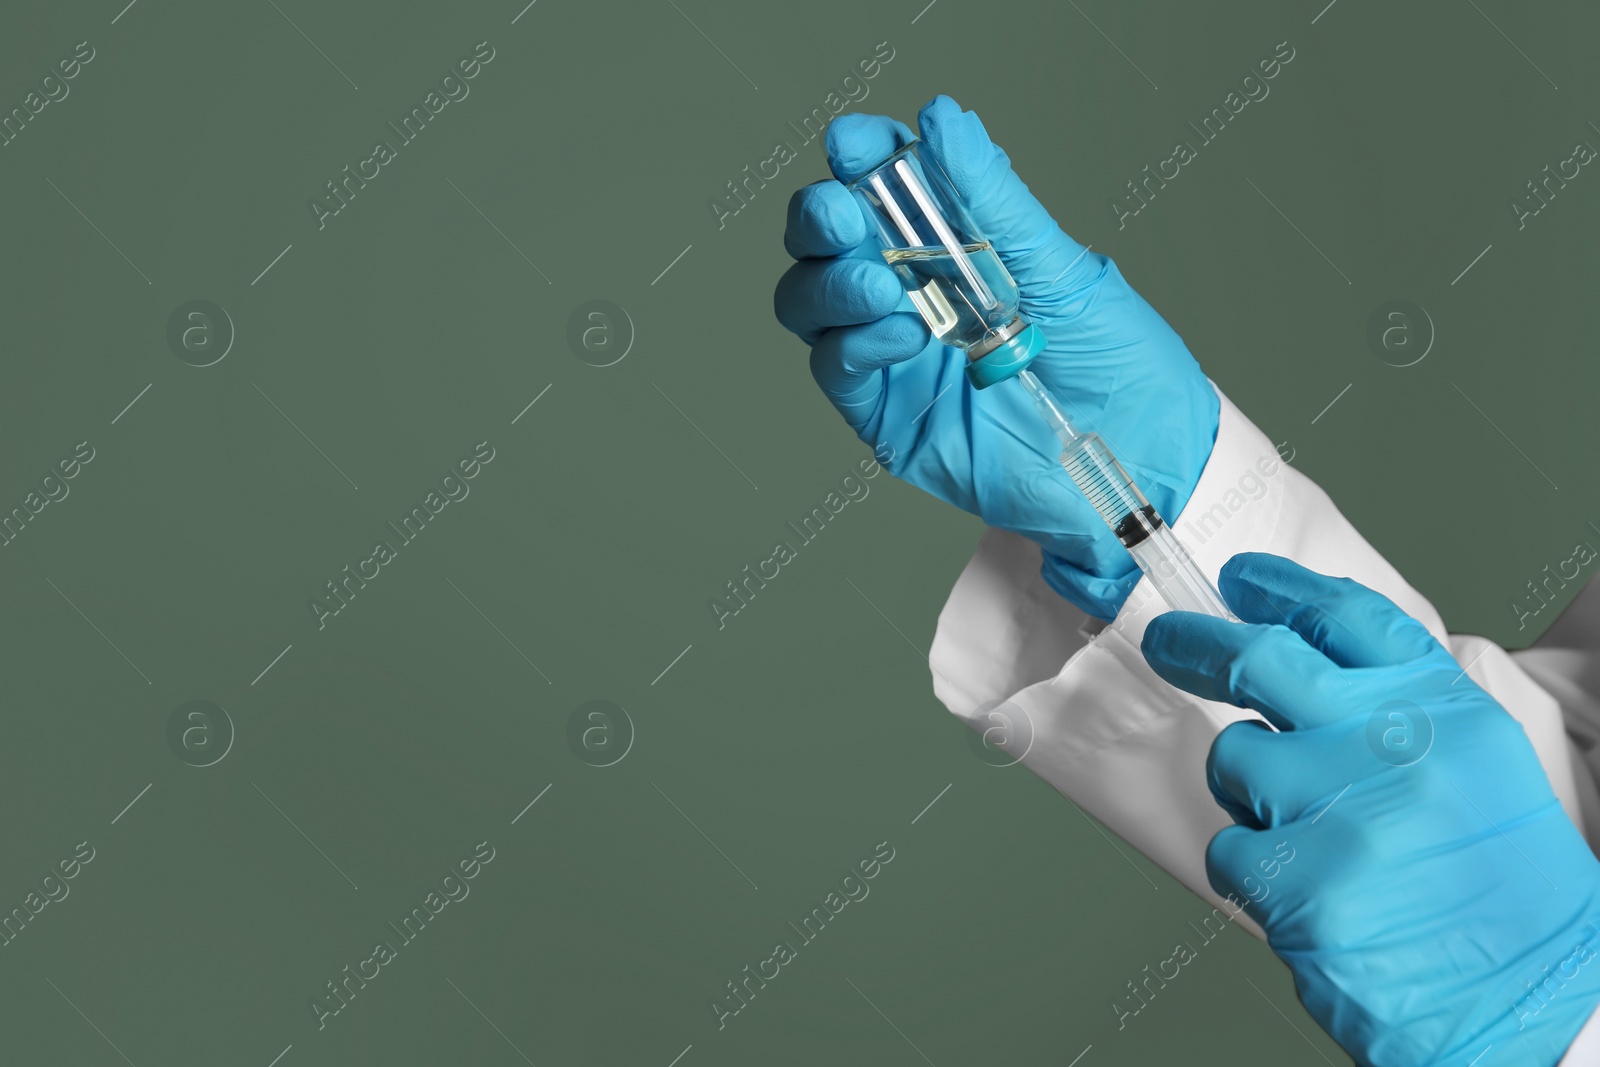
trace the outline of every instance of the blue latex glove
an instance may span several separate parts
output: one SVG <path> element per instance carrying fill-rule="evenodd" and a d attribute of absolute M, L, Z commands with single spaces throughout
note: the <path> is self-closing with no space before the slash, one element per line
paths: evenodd
<path fill-rule="evenodd" d="M 1360 1063 L 1382 1066 L 1556 1064 L 1600 998 L 1600 865 L 1557 801 L 1534 750 L 1517 721 L 1473 682 L 1425 629 L 1386 598 L 1348 579 L 1325 577 L 1274 555 L 1244 553 L 1223 567 L 1218 589 L 1246 626 L 1192 613 L 1169 613 L 1151 621 L 1142 643 L 1146 659 L 1162 678 L 1198 696 L 1256 709 L 1282 733 L 1250 720 L 1227 727 L 1213 744 L 1206 770 L 1212 793 L 1238 824 L 1215 835 L 1206 854 L 1209 879 L 1218 893 L 1239 895 L 1291 970 L 1306 1010 Z"/>
<path fill-rule="evenodd" d="M 775 308 L 779 321 L 811 346 L 812 375 L 857 435 L 882 453 L 891 446 L 890 472 L 994 525 L 1021 533 L 1044 546 L 1044 577 L 1057 592 L 1100 619 L 1112 618 L 1140 576 L 1131 559 L 1059 466 L 1060 447 L 1018 384 L 1006 381 L 979 392 L 964 379 L 965 354 L 935 341 L 881 256 L 882 246 L 840 181 L 823 181 L 797 191 L 789 206 L 785 247 L 798 261 L 776 285 Z M 1015 173 L 1005 152 L 992 144 L 979 117 L 942 95 L 921 110 L 920 132 L 1021 289 L 1021 312 L 1044 331 L 1049 345 L 1030 368 L 1061 398 L 1080 425 L 1100 433 L 1166 521 L 1175 521 L 1208 459 L 1218 423 L 1219 401 L 1178 335 L 1126 282 L 1111 259 L 1085 249 L 1063 232 Z M 914 137 L 907 126 L 884 117 L 852 114 L 839 117 L 828 128 L 829 167 L 841 182 L 856 178 Z"/>

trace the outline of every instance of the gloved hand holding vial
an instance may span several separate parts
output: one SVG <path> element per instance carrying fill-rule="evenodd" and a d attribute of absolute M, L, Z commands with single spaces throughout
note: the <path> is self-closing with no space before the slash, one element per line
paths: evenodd
<path fill-rule="evenodd" d="M 1029 192 L 975 115 L 938 96 L 919 114 L 920 140 L 903 124 L 878 116 L 844 115 L 828 128 L 829 162 L 837 180 L 800 189 L 791 204 L 786 246 L 799 261 L 779 283 L 775 301 L 779 320 L 813 346 L 812 370 L 822 388 L 864 441 L 894 446 L 891 472 L 995 524 L 1028 536 L 1044 548 L 1044 577 L 1055 590 L 1096 617 L 1112 618 L 1143 570 L 1171 607 L 1229 617 L 1226 606 L 1163 520 L 1179 513 L 1205 465 L 1217 424 L 1218 398 L 1177 335 L 1127 284 L 1110 260 L 1073 242 Z"/>

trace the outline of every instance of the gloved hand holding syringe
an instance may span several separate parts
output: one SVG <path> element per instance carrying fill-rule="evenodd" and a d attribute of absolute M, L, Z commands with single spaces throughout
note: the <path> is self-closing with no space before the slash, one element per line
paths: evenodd
<path fill-rule="evenodd" d="M 1048 343 L 1042 331 L 1018 314 L 1021 293 L 990 243 L 973 224 L 937 163 L 923 158 L 920 141 L 913 141 L 849 185 L 875 224 L 886 258 L 935 336 L 968 354 L 967 378 L 981 390 L 1015 378 L 1062 444 L 1061 464 L 1171 608 L 1233 618 L 1217 591 L 1121 466 L 1099 435 L 1076 427 L 1051 392 L 1026 368 Z"/>
<path fill-rule="evenodd" d="M 844 115 L 828 128 L 829 163 L 837 179 L 800 189 L 791 203 L 786 246 L 799 261 L 779 284 L 775 303 L 780 321 L 812 345 L 812 374 L 854 430 L 873 447 L 893 446 L 892 473 L 1044 547 L 1044 578 L 1058 592 L 1101 619 L 1115 616 L 1141 568 L 1171 607 L 1229 617 L 1224 603 L 1163 520 L 1182 509 L 1205 464 L 1217 426 L 1218 399 L 1177 335 L 1127 283 L 1110 260 L 1073 242 L 1029 191 L 974 114 L 941 96 L 921 110 L 921 139 L 903 124 L 880 116 Z M 1140 472 L 1149 497 L 1135 486 L 1101 434 Z"/>

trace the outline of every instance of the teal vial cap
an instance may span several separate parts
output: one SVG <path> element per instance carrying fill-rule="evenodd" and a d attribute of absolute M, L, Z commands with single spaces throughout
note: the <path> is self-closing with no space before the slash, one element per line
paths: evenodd
<path fill-rule="evenodd" d="M 966 373 L 971 384 L 979 390 L 1015 376 L 1027 367 L 1046 346 L 1045 335 L 1034 323 L 1028 323 L 1025 328 L 1001 342 L 998 346 L 967 365 Z"/>

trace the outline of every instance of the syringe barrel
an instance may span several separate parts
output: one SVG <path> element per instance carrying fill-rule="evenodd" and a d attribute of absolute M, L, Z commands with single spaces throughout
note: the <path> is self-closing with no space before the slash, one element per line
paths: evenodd
<path fill-rule="evenodd" d="M 1061 456 L 1062 465 L 1105 523 L 1110 527 L 1168 606 L 1173 609 L 1198 612 L 1226 619 L 1234 618 L 1212 584 L 1173 533 L 1122 468 L 1098 435 L 1091 432 L 1080 437 Z"/>
<path fill-rule="evenodd" d="M 1135 561 L 1167 605 L 1174 610 L 1198 612 L 1233 621 L 1238 621 L 1228 608 L 1210 581 L 1199 568 L 1170 527 L 1158 521 L 1159 525 L 1149 531 L 1148 536 L 1127 548 Z"/>
<path fill-rule="evenodd" d="M 1072 446 L 1061 454 L 1061 464 L 1105 523 L 1114 531 L 1125 546 L 1130 547 L 1146 537 L 1147 523 L 1146 514 L 1153 516 L 1155 511 L 1112 454 L 1098 434 L 1086 433 L 1080 435 Z"/>

